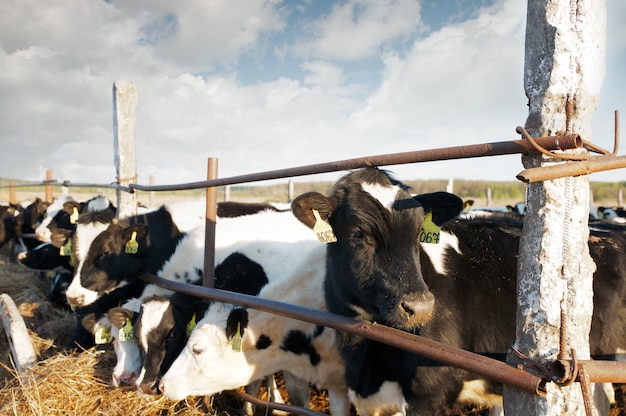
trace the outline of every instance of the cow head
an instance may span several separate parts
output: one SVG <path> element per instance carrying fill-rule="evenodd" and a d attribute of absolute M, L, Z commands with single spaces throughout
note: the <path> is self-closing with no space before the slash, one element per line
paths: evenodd
<path fill-rule="evenodd" d="M 51 232 L 55 229 L 60 228 L 73 231 L 75 230 L 80 208 L 80 204 L 67 195 L 62 195 L 55 199 L 53 203 L 48 206 L 45 212 L 44 217 L 40 224 L 35 230 L 35 234 L 37 239 L 44 242 L 51 242 Z"/>
<path fill-rule="evenodd" d="M 434 307 L 434 298 L 423 279 L 420 264 L 420 233 L 430 220 L 437 226 L 458 215 L 463 208 L 463 202 L 456 196 L 443 192 L 414 196 L 408 194 L 408 188 L 382 171 L 371 167 L 350 174 L 340 179 L 333 188 L 329 197 L 312 191 L 293 200 L 292 207 L 294 215 L 306 225 L 323 234 L 324 239 L 329 242 L 327 250 L 327 270 L 325 288 L 329 309 L 334 312 L 405 329 L 412 329 L 425 323 L 431 318 Z"/>
<path fill-rule="evenodd" d="M 107 315 L 111 325 L 112 340 L 117 357 L 117 361 L 113 371 L 112 379 L 114 386 L 135 385 L 141 364 L 140 352 L 135 335 L 134 326 L 136 315 L 134 311 L 121 307 L 110 308 Z"/>
<path fill-rule="evenodd" d="M 73 281 L 68 290 L 67 294 L 70 304 L 81 306 L 89 305 L 100 296 L 118 287 L 127 279 L 137 277 L 144 269 L 149 244 L 147 240 L 148 229 L 145 225 L 137 224 L 125 227 L 117 223 L 112 223 L 103 231 L 96 235 L 91 242 L 84 256 L 76 256 L 78 263 Z M 81 234 L 77 233 L 76 240 L 77 249 L 80 253 L 83 244 Z M 133 248 L 129 249 L 129 242 L 133 243 Z"/>
<path fill-rule="evenodd" d="M 89 221 L 82 226 L 82 214 L 77 227 L 74 248 L 77 262 L 74 279 L 67 292 L 68 300 L 71 304 L 78 306 L 89 305 L 100 296 L 137 278 L 145 272 L 156 273 L 171 256 L 184 235 L 177 227 L 165 206 L 155 211 L 112 222 L 107 227 L 106 221 Z M 91 215 L 108 213 L 114 216 L 110 209 L 93 213 Z"/>
<path fill-rule="evenodd" d="M 141 308 L 135 329 L 137 339 L 142 356 L 142 367 L 136 383 L 140 391 L 147 394 L 154 394 L 159 393 L 157 386 L 160 376 L 166 372 L 184 347 L 187 340 L 197 321 L 202 318 L 207 305 L 202 299 L 180 294 L 175 294 L 169 297 L 157 296 L 146 300 L 141 304 Z"/>

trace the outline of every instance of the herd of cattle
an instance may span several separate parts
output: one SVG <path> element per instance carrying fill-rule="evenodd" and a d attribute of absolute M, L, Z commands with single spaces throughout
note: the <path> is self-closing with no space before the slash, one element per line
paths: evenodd
<path fill-rule="evenodd" d="M 328 391 L 331 415 L 347 415 L 352 405 L 359 415 L 444 414 L 460 404 L 470 403 L 498 409 L 501 404 L 501 386 L 478 376 L 387 345 L 325 327 L 256 310 L 175 293 L 139 279 L 144 272 L 187 284 L 202 284 L 205 234 L 203 207 L 173 204 L 116 219 L 116 208 L 103 196 L 81 203 L 64 194 L 49 205 L 37 199 L 18 214 L 2 213 L 0 244 L 10 243 L 22 248 L 19 262 L 37 270 L 59 270 L 49 300 L 70 305 L 78 320 L 71 347 L 89 348 L 98 343 L 112 342 L 118 359 L 111 378 L 114 386 L 135 385 L 140 392 L 181 400 L 188 396 L 209 395 L 244 386 L 253 394 L 264 381 L 275 394 L 273 374 L 282 371 L 292 404 L 308 406 L 310 385 Z M 336 182 L 328 196 L 312 192 L 297 197 L 286 211 L 267 204 L 219 203 L 216 227 L 214 283 L 217 288 L 280 301 L 383 324 L 470 351 L 504 359 L 515 338 L 517 254 L 524 216 L 466 212 L 459 197 L 443 192 L 412 196 L 408 188 L 381 169 L 367 168 L 350 173 Z M 595 305 L 590 336 L 591 354 L 598 359 L 623 359 L 626 348 L 626 228 L 614 221 L 590 219 L 589 251 L 596 265 L 593 284 Z"/>

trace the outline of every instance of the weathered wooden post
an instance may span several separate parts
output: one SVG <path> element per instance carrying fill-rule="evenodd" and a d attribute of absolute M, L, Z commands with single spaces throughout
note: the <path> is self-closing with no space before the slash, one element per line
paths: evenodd
<path fill-rule="evenodd" d="M 52 202 L 53 198 L 52 191 L 52 185 L 46 183 L 45 188 L 45 201 L 50 202 Z M 53 179 L 52 175 L 52 171 L 48 169 L 47 171 L 46 169 L 46 182 L 50 183 Z"/>
<path fill-rule="evenodd" d="M 217 187 L 208 187 L 206 190 L 206 201 L 205 240 L 205 253 L 204 264 L 203 287 L 214 287 L 215 236 L 216 230 L 217 206 Z M 217 179 L 218 175 L 218 158 L 209 158 L 207 165 L 207 180 Z"/>
<path fill-rule="evenodd" d="M 114 117 L 113 121 L 114 129 L 114 158 L 116 169 L 117 181 L 119 185 L 126 186 L 137 181 L 135 136 L 136 110 L 138 103 L 138 94 L 136 89 L 132 82 L 128 81 L 115 81 L 113 88 L 113 97 Z M 122 191 L 118 188 L 116 191 L 118 211 L 117 209 L 117 216 L 132 215 L 136 214 L 137 203 L 136 202 L 136 194 Z"/>
<path fill-rule="evenodd" d="M 526 356 L 544 363 L 559 358 L 570 359 L 574 349 L 578 359 L 589 359 L 589 335 L 593 306 L 592 277 L 595 267 L 588 250 L 589 176 L 578 176 L 532 183 L 528 187 L 528 209 L 521 239 L 518 266 L 518 295 L 516 349 Z M 605 40 L 606 10 L 604 1 L 575 1 L 528 0 L 524 76 L 524 86 L 529 102 L 529 113 L 525 126 L 532 137 L 552 135 L 558 132 L 577 133 L 585 139 L 591 139 L 590 124 L 597 105 L 605 70 Z M 585 415 L 580 383 L 574 383 L 567 387 L 559 387 L 554 383 L 547 383 L 548 394 L 544 397 L 530 395 L 508 387 L 503 391 L 506 415 Z M 546 166 L 564 162 L 558 159 L 534 154 L 522 157 L 524 167 Z M 514 354 L 509 354 L 509 364 L 521 364 Z M 586 150 L 567 151 L 582 154 Z"/>

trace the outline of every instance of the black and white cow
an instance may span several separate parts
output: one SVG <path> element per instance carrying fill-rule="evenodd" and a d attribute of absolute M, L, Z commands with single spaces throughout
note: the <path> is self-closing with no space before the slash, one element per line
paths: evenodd
<path fill-rule="evenodd" d="M 76 233 L 75 252 L 77 263 L 74 279 L 67 292 L 69 304 L 87 305 L 103 294 L 145 273 L 156 274 L 163 265 L 173 254 L 179 241 L 187 234 L 181 231 L 173 219 L 174 215 L 164 206 L 157 210 L 143 215 L 135 216 L 112 223 L 85 221 L 84 228 L 80 218 Z M 313 239 L 307 229 L 297 222 L 289 212 L 262 211 L 256 214 L 230 218 L 217 218 L 215 248 L 227 256 L 235 245 L 248 241 L 296 241 Z M 128 244 L 133 244 L 136 250 L 127 250 Z"/>
<path fill-rule="evenodd" d="M 515 309 L 517 258 L 522 221 L 494 216 L 452 219 L 462 208 L 461 202 L 442 194 L 410 197 L 399 184 L 382 171 L 368 169 L 350 174 L 339 180 L 328 197 L 315 193 L 306 194 L 293 201 L 293 212 L 313 229 L 317 216 L 329 223 L 338 241 L 328 244 L 325 294 L 330 311 L 353 317 L 385 324 L 463 349 L 504 359 L 515 338 Z M 346 363 L 346 380 L 356 409 L 373 408 L 377 402 L 381 412 L 404 414 L 444 414 L 459 402 L 468 401 L 478 404 L 494 405 L 499 400 L 498 387 L 462 370 L 440 365 L 431 360 L 353 335 L 341 333 L 338 338 L 339 346 Z M 624 272 L 614 267 L 599 266 L 594 278 L 594 289 L 604 301 L 597 303 L 592 326 L 591 347 L 593 354 L 613 356 L 626 348 L 626 337 L 622 319 L 615 323 L 608 316 L 617 312 L 621 317 L 626 306 Z M 615 257 L 623 259 L 623 236 L 610 242 L 606 232 L 600 244 L 590 237 L 590 251 L 597 262 Z M 417 243 L 420 239 L 426 242 L 430 231 L 438 244 Z M 422 306 L 404 302 L 409 293 L 409 299 L 421 300 Z M 442 229 L 431 232 L 430 217 Z M 599 253 L 611 249 L 611 256 Z"/>
<path fill-rule="evenodd" d="M 344 366 L 335 341 L 336 333 L 332 329 L 251 309 L 242 308 L 214 301 L 210 306 L 203 319 L 199 321 L 184 349 L 160 381 L 159 388 L 169 399 L 180 400 L 189 396 L 214 394 L 224 390 L 233 389 L 278 372 L 287 370 L 296 377 L 306 380 L 321 389 L 328 389 L 332 415 L 346 415 L 349 409 L 346 386 L 344 380 Z M 291 271 L 268 283 L 259 293 L 260 297 L 277 300 L 324 310 L 325 304 L 323 293 L 325 250 L 318 242 L 293 248 L 297 254 L 292 259 Z"/>
<path fill-rule="evenodd" d="M 7 215 L 2 218 L 2 224 L 0 227 L 0 247 L 8 243 L 13 244 L 13 249 L 15 253 L 23 252 L 33 248 L 40 244 L 40 241 L 29 235 L 34 234 L 35 230 L 43 219 L 44 214 L 46 209 L 49 204 L 37 197 L 34 201 L 17 204 L 12 206 L 17 215 Z"/>

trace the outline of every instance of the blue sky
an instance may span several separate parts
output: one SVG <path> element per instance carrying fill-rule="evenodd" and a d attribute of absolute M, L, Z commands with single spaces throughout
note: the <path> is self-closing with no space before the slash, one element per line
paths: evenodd
<path fill-rule="evenodd" d="M 0 0 L 0 177 L 42 181 L 48 168 L 55 178 L 79 182 L 109 183 L 116 179 L 113 162 L 112 85 L 117 80 L 133 81 L 139 93 L 136 132 L 138 182 L 146 185 L 152 175 L 157 185 L 204 180 L 208 157 L 219 158 L 219 175 L 223 177 L 363 156 L 519 139 L 514 127 L 525 123 L 527 111 L 523 80 L 526 2 L 518 0 L 347 0 L 343 1 L 215 0 L 176 2 L 162 0 L 110 1 L 53 0 Z M 626 1 L 607 0 L 607 66 L 600 103 L 592 124 L 592 142 L 612 149 L 613 110 L 625 111 L 626 95 Z M 523 169 L 519 155 L 388 167 L 401 179 L 470 179 L 511 180 Z M 626 181 L 626 169 L 591 175 L 591 180 Z M 322 175 L 301 180 L 328 179 Z"/>

